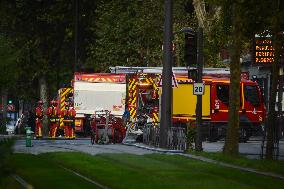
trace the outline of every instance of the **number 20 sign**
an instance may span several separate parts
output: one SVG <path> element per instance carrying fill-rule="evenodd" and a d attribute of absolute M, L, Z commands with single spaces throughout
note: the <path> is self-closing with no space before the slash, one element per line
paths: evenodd
<path fill-rule="evenodd" d="M 204 83 L 194 83 L 193 88 L 193 94 L 196 95 L 204 95 L 205 88 Z"/>

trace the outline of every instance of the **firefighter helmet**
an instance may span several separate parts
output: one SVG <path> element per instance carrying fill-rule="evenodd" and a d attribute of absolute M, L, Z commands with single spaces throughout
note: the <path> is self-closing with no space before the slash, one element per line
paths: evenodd
<path fill-rule="evenodd" d="M 39 105 L 43 105 L 43 101 L 41 100 L 39 100 L 38 103 Z"/>

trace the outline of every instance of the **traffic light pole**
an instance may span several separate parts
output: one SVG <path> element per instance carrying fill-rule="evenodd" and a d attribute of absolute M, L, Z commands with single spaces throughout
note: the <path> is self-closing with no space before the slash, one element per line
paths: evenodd
<path fill-rule="evenodd" d="M 195 143 L 195 147 L 196 151 L 201 151 L 203 150 L 202 145 L 202 95 L 197 95 L 196 112 L 196 122 L 197 130 Z M 203 29 L 200 27 L 198 27 L 197 36 L 197 64 L 198 74 L 198 78 L 197 82 L 199 83 L 202 83 L 203 61 Z"/>
<path fill-rule="evenodd" d="M 160 147 L 162 148 L 166 148 L 167 146 L 167 136 L 168 130 L 172 125 L 172 88 L 171 84 L 172 76 L 172 35 L 173 37 L 172 28 L 172 21 L 173 5 L 172 0 L 165 0 L 165 16 L 164 37 L 163 59 L 162 84 L 162 92 L 161 113 L 160 134 Z"/>

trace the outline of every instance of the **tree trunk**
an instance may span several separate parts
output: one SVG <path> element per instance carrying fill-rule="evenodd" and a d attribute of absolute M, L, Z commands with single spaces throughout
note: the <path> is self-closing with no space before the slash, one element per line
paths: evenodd
<path fill-rule="evenodd" d="M 24 101 L 23 100 L 19 100 L 19 117 L 23 114 L 24 110 Z"/>
<path fill-rule="evenodd" d="M 3 108 L 3 118 L 6 122 L 7 114 L 7 106 L 8 102 L 7 104 L 8 94 L 8 90 L 7 89 L 3 89 L 2 92 L 2 96 L 3 102 L 2 100 Z"/>
<path fill-rule="evenodd" d="M 205 4 L 204 0 L 193 0 L 193 4 L 195 11 L 196 16 L 198 21 L 198 25 L 202 28 L 209 29 L 206 26 L 206 15 Z M 206 31 L 207 33 L 207 30 Z"/>
<path fill-rule="evenodd" d="M 44 115 L 48 107 L 48 101 L 47 86 L 46 79 L 45 75 L 42 75 L 39 79 L 40 98 L 43 102 L 43 107 Z M 46 116 L 44 116 L 43 123 L 43 136 L 48 136 L 48 121 Z"/>
<path fill-rule="evenodd" d="M 239 154 L 239 146 L 238 144 L 239 136 L 238 130 L 239 128 L 239 120 L 240 98 L 240 58 L 242 33 L 241 32 L 241 27 L 242 23 L 239 15 L 242 12 L 240 6 L 236 3 L 234 3 L 233 8 L 233 25 L 232 42 L 232 46 L 230 55 L 231 59 L 230 66 L 230 83 L 229 106 L 229 121 L 227 130 L 225 143 L 223 151 L 226 154 L 234 156 Z"/>
<path fill-rule="evenodd" d="M 273 156 L 274 148 L 274 144 L 277 142 L 278 138 L 278 126 L 276 121 L 277 119 L 277 114 L 275 110 L 276 100 L 277 90 L 277 86 L 279 78 L 279 66 L 281 46 L 281 39 L 279 34 L 278 33 L 280 30 L 279 25 L 277 17 L 273 22 L 273 36 L 274 54 L 274 62 L 272 66 L 272 75 L 271 73 L 272 79 L 272 83 L 270 89 L 269 104 L 269 108 L 267 124 L 267 136 L 266 155 L 266 159 L 274 159 L 275 156 Z"/>
<path fill-rule="evenodd" d="M 204 29 L 204 33 L 207 35 L 211 32 L 212 28 L 219 20 L 221 16 L 221 7 L 219 6 L 214 6 L 210 12 L 206 12 L 205 5 L 205 1 L 203 0 L 193 0 L 192 4 L 193 4 L 195 11 L 196 16 L 198 21 L 199 26 L 203 28 Z"/>

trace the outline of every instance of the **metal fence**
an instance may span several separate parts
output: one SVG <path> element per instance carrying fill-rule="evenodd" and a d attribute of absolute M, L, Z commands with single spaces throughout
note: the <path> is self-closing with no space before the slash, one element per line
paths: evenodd
<path fill-rule="evenodd" d="M 177 127 L 171 127 L 168 131 L 168 140 L 167 144 L 169 149 L 176 150 L 185 150 L 187 149 L 187 145 L 186 130 L 185 128 Z"/>
<path fill-rule="evenodd" d="M 159 145 L 159 134 L 160 129 L 157 125 L 155 128 L 153 125 L 145 125 L 143 128 L 143 143 L 151 146 L 158 147 Z"/>
<path fill-rule="evenodd" d="M 186 129 L 181 127 L 170 127 L 168 131 L 167 145 L 168 149 L 175 150 L 186 150 L 187 148 Z M 147 125 L 143 127 L 143 143 L 151 146 L 158 147 L 159 147 L 159 139 L 160 129 L 157 125 L 156 127 L 152 125 Z"/>

